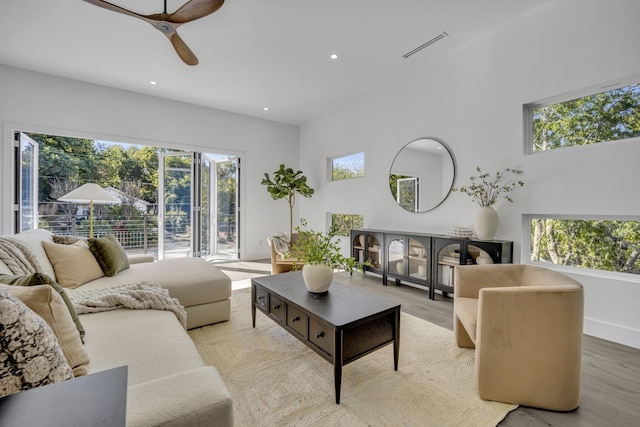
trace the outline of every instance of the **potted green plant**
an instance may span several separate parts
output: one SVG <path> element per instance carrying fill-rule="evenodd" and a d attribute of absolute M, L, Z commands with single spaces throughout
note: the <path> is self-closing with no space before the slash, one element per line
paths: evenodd
<path fill-rule="evenodd" d="M 339 268 L 351 273 L 355 270 L 364 271 L 364 266 L 371 265 L 370 262 L 360 263 L 352 257 L 345 257 L 340 250 L 340 239 L 336 238 L 337 226 L 332 226 L 327 233 L 319 232 L 307 228 L 307 221 L 303 217 L 300 221 L 301 225 L 296 228 L 298 239 L 291 247 L 289 255 L 294 256 L 303 263 L 302 271 L 304 280 L 308 290 L 314 293 L 322 293 L 328 290 L 333 279 L 334 269 Z"/>
<path fill-rule="evenodd" d="M 458 191 L 467 194 L 471 197 L 473 202 L 477 203 L 481 208 L 476 217 L 474 224 L 477 237 L 483 239 L 490 240 L 494 238 L 497 230 L 499 217 L 497 212 L 493 207 L 499 199 L 503 198 L 509 202 L 514 202 L 510 195 L 515 188 L 525 185 L 523 181 L 512 178 L 507 178 L 507 176 L 519 176 L 524 172 L 518 169 L 506 168 L 493 174 L 482 172 L 481 168 L 477 166 L 476 170 L 479 175 L 470 177 L 471 185 L 458 188 L 452 188 L 452 191 Z"/>
<path fill-rule="evenodd" d="M 272 179 L 267 172 L 263 175 L 266 177 L 262 179 L 261 184 L 266 186 L 273 200 L 278 200 L 284 198 L 287 200 L 289 206 L 290 220 L 290 236 L 293 231 L 293 208 L 295 204 L 296 193 L 308 198 L 314 194 L 314 189 L 307 184 L 307 179 L 300 170 L 295 171 L 291 168 L 287 168 L 284 164 L 281 164 L 278 170 L 273 173 Z"/>

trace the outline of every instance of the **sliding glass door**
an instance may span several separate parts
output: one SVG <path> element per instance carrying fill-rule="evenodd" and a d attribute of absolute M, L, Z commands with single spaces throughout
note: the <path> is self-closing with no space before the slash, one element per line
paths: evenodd
<path fill-rule="evenodd" d="M 158 223 L 159 259 L 189 256 L 200 256 L 209 258 L 230 260 L 239 258 L 237 223 L 239 158 L 207 153 L 185 152 L 160 153 L 159 184 L 159 219 Z"/>
<path fill-rule="evenodd" d="M 194 256 L 217 260 L 234 260 L 239 258 L 238 233 L 239 157 L 220 154 L 183 151 L 179 152 L 164 148 L 35 133 L 15 132 L 14 195 L 14 232 L 37 228 L 45 228 L 57 234 L 83 235 L 87 224 L 86 212 L 83 206 L 61 203 L 58 198 L 86 182 L 97 183 L 118 197 L 123 203 L 111 206 L 101 206 L 99 218 L 103 233 L 114 233 L 127 251 L 157 254 L 158 259 Z"/>

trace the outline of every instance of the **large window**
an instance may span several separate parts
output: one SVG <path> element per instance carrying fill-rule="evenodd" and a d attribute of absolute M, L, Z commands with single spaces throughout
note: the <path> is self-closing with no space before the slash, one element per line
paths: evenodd
<path fill-rule="evenodd" d="M 364 152 L 362 152 L 331 159 L 331 180 L 336 181 L 364 176 Z"/>
<path fill-rule="evenodd" d="M 530 261 L 535 262 L 547 263 L 605 271 L 640 274 L 640 221 L 623 220 L 566 219 L 560 218 L 538 217 L 531 217 Z"/>
<path fill-rule="evenodd" d="M 618 84 L 603 90 L 592 91 L 589 95 L 572 98 L 556 99 L 552 101 L 525 105 L 525 123 L 530 129 L 527 133 L 527 152 L 544 151 L 572 146 L 583 145 L 640 137 L 640 85 L 637 79 L 634 84 L 622 85 Z"/>

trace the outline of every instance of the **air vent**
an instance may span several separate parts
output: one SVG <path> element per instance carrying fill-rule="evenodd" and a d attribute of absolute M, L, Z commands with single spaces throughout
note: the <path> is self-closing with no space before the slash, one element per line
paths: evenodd
<path fill-rule="evenodd" d="M 402 56 L 406 59 L 425 48 L 438 41 L 449 35 L 445 32 L 443 31 L 438 35 L 430 40 L 421 45 L 407 53 Z"/>

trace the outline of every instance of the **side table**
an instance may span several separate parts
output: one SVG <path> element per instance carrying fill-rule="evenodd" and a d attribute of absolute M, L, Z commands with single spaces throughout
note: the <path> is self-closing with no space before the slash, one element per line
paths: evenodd
<path fill-rule="evenodd" d="M 126 420 L 127 386 L 128 366 L 123 366 L 20 392 L 0 399 L 0 424 L 4 427 L 43 426 L 52 427 L 124 427 Z"/>

